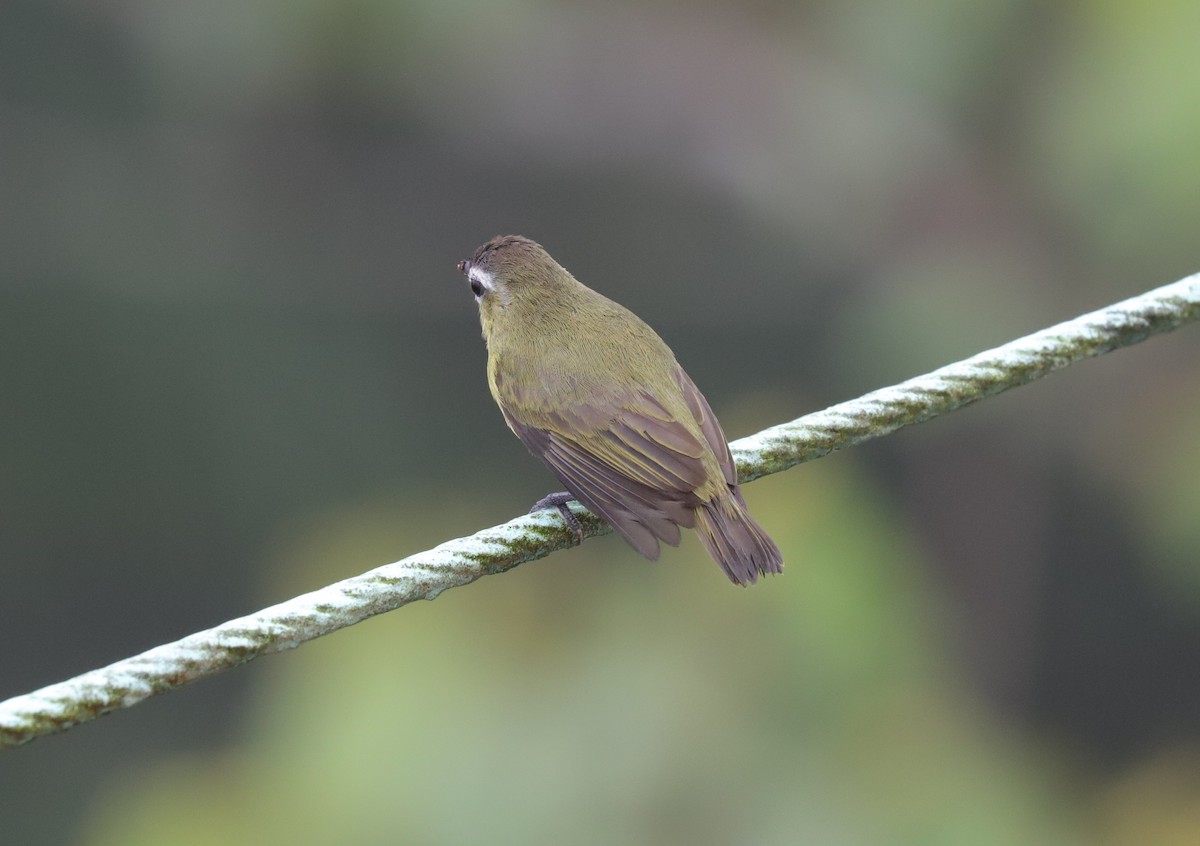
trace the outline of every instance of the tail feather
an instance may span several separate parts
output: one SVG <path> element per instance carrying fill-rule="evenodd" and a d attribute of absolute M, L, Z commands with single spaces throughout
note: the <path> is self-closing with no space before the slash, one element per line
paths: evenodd
<path fill-rule="evenodd" d="M 781 552 L 773 541 L 748 512 L 740 496 L 735 493 L 707 503 L 696 509 L 696 532 L 707 550 L 733 583 L 743 585 L 754 584 L 760 575 L 782 572 L 783 564 Z"/>

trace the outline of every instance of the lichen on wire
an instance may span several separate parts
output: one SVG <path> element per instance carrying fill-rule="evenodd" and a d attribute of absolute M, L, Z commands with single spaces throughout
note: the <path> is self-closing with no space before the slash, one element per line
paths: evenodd
<path fill-rule="evenodd" d="M 554 511 L 541 511 L 439 546 L 79 676 L 0 703 L 0 748 L 17 746 L 238 665 L 264 654 L 281 651 L 417 600 L 436 598 L 441 592 L 515 567 L 573 544 L 573 535 Z M 1099 355 L 1200 318 L 1200 273 L 1024 337 L 899 384 L 765 430 L 731 444 L 741 480 L 749 481 L 953 410 L 1046 375 L 1085 358 Z M 604 523 L 573 503 L 587 537 L 610 531 Z"/>
<path fill-rule="evenodd" d="M 901 383 L 764 430 L 731 444 L 742 482 L 763 476 L 926 420 L 1037 379 L 1089 357 L 1095 357 L 1200 318 L 1200 273 L 1045 329 Z"/>

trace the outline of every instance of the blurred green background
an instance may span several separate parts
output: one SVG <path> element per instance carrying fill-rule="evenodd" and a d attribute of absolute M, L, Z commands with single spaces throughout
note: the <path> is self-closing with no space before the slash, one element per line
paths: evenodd
<path fill-rule="evenodd" d="M 986 2 L 608 3 L 333 0 L 173 3 L 6 0 L 0 11 L 0 695 L 17 695 L 511 517 L 555 484 L 506 430 L 486 391 L 475 304 L 453 265 L 494 233 L 534 236 L 587 283 L 633 308 L 667 339 L 736 438 L 1200 270 L 1200 3 Z M 1081 366 L 966 411 L 746 487 L 751 508 L 784 549 L 788 573 L 744 592 L 729 586 L 692 538 L 652 565 L 610 536 L 0 756 L 0 830 L 9 844 L 516 843 L 1197 844 L 1200 834 L 1200 331 L 1193 327 Z"/>

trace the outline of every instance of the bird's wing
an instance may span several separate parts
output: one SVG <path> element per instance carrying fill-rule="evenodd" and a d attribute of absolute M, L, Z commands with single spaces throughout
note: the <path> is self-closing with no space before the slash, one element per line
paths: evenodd
<path fill-rule="evenodd" d="M 660 540 L 675 546 L 680 540 L 679 526 L 694 527 L 694 509 L 704 501 L 696 493 L 708 480 L 704 457 L 713 450 L 727 480 L 732 476 L 732 461 L 712 411 L 686 375 L 679 369 L 680 384 L 703 435 L 703 440 L 671 413 L 657 398 L 643 391 L 632 392 L 621 402 L 604 404 L 603 408 L 585 403 L 562 407 L 544 417 L 544 427 L 527 426 L 505 412 L 510 427 L 535 455 L 539 456 L 578 500 L 609 523 L 638 551 L 650 559 L 658 558 Z"/>
<path fill-rule="evenodd" d="M 716 417 L 707 401 L 684 370 L 677 366 L 674 374 L 694 418 L 699 425 L 706 441 L 717 458 L 727 485 L 735 490 L 735 495 L 741 496 L 736 492 L 737 484 L 737 473 L 735 464 L 725 436 Z"/>

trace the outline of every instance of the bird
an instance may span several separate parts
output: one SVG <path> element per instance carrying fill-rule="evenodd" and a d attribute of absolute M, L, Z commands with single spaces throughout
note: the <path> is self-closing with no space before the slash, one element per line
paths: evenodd
<path fill-rule="evenodd" d="M 681 541 L 681 528 L 694 529 L 706 550 L 733 584 L 753 585 L 760 576 L 783 572 L 781 550 L 747 511 L 728 443 L 709 404 L 659 335 L 631 311 L 579 282 L 538 243 L 519 235 L 493 237 L 458 265 L 477 301 L 487 352 L 487 381 L 508 428 L 549 468 L 567 490 L 542 498 L 531 511 L 554 506 L 582 542 L 581 526 L 566 504 L 575 499 L 609 524 L 635 550 L 650 560 L 658 560 L 661 542 L 675 547 Z"/>

